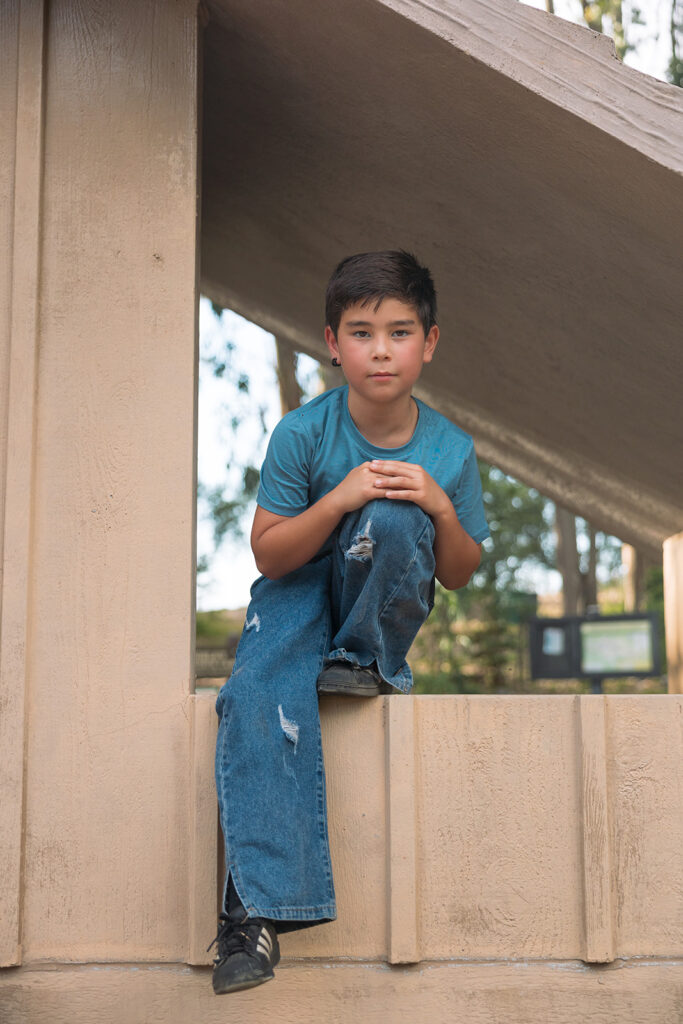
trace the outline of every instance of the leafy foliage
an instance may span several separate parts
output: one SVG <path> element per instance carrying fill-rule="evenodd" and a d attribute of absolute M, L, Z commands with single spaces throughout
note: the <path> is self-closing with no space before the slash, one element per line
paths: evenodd
<path fill-rule="evenodd" d="M 481 563 L 467 587 L 454 592 L 437 585 L 434 607 L 413 648 L 415 692 L 496 692 L 508 687 L 511 675 L 519 658 L 519 629 L 514 625 L 535 613 L 535 595 L 524 592 L 530 565 L 552 568 L 555 563 L 551 503 L 539 493 L 480 459 L 479 464 L 485 509 L 491 535 L 484 543 Z"/>
<path fill-rule="evenodd" d="M 203 380 L 206 374 L 221 381 L 224 396 L 222 403 L 224 413 L 217 425 L 225 455 L 225 478 L 211 487 L 200 479 L 197 485 L 197 498 L 202 518 L 211 523 L 214 552 L 201 554 L 197 561 L 198 584 L 208 574 L 213 556 L 228 536 L 242 538 L 244 518 L 257 493 L 259 478 L 259 467 L 268 430 L 265 406 L 254 400 L 249 374 L 244 369 L 237 342 L 230 332 L 232 328 L 224 310 L 212 303 L 211 307 L 215 318 L 202 341 L 200 360 Z"/>
<path fill-rule="evenodd" d="M 480 603 L 481 595 L 498 596 L 515 589 L 524 589 L 524 579 L 532 565 L 554 568 L 555 563 L 554 546 L 551 528 L 552 510 L 550 502 L 535 489 L 527 487 L 499 469 L 479 459 L 484 506 L 491 537 L 484 542 L 481 562 L 466 589 L 458 592 L 458 606 L 462 613 L 467 613 Z"/>

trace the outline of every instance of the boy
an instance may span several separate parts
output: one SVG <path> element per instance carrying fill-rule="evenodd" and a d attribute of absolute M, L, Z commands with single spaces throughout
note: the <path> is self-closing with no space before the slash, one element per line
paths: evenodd
<path fill-rule="evenodd" d="M 481 559 L 481 542 L 490 535 L 484 515 L 480 480 L 471 437 L 410 393 L 424 364 L 432 360 L 439 335 L 434 287 L 429 272 L 404 250 L 350 256 L 337 266 L 327 287 L 325 339 L 335 365 L 341 365 L 347 384 L 322 394 L 283 418 L 274 430 L 262 469 L 251 542 L 260 576 L 255 582 L 232 674 L 217 696 L 216 709 L 220 719 L 216 753 L 216 781 L 225 846 L 226 876 L 213 973 L 213 989 L 218 995 L 269 981 L 279 958 L 277 933 L 334 920 L 336 909 L 328 842 L 324 777 L 317 693 L 372 697 L 381 692 L 409 692 L 413 678 L 404 657 L 433 604 L 435 576 L 448 590 L 465 586 Z"/>

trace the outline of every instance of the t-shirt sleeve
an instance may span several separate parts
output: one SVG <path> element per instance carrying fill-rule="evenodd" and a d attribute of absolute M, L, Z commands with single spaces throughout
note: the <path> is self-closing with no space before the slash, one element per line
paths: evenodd
<path fill-rule="evenodd" d="M 481 482 L 474 446 L 473 443 L 465 459 L 454 497 L 453 502 L 459 522 L 477 544 L 490 536 L 490 532 L 485 516 Z"/>
<path fill-rule="evenodd" d="M 309 474 L 312 445 L 303 425 L 295 416 L 287 415 L 275 426 L 268 445 L 265 459 L 261 469 L 259 488 L 257 494 L 257 505 L 278 515 L 295 516 L 304 511 L 309 505 Z"/>

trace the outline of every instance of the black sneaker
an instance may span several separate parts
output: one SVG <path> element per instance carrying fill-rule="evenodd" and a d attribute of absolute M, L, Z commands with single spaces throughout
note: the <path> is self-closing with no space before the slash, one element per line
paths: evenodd
<path fill-rule="evenodd" d="M 378 673 L 371 667 L 362 667 L 348 661 L 336 660 L 326 661 L 317 681 L 318 694 L 345 695 L 369 697 L 379 695 L 383 690 L 383 681 Z"/>
<path fill-rule="evenodd" d="M 218 942 L 217 954 L 214 960 L 212 981 L 215 994 L 224 994 L 256 986 L 274 978 L 273 969 L 280 961 L 280 951 L 276 932 L 271 922 L 262 918 L 248 918 L 240 923 L 235 923 L 224 913 L 220 913 L 218 934 L 206 951 Z"/>

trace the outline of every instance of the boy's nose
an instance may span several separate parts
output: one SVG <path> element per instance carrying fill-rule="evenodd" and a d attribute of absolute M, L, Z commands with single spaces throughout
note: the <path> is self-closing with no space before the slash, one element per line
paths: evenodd
<path fill-rule="evenodd" d="M 382 334 L 376 336 L 373 355 L 378 358 L 386 358 L 389 354 L 389 348 L 387 340 Z"/>

